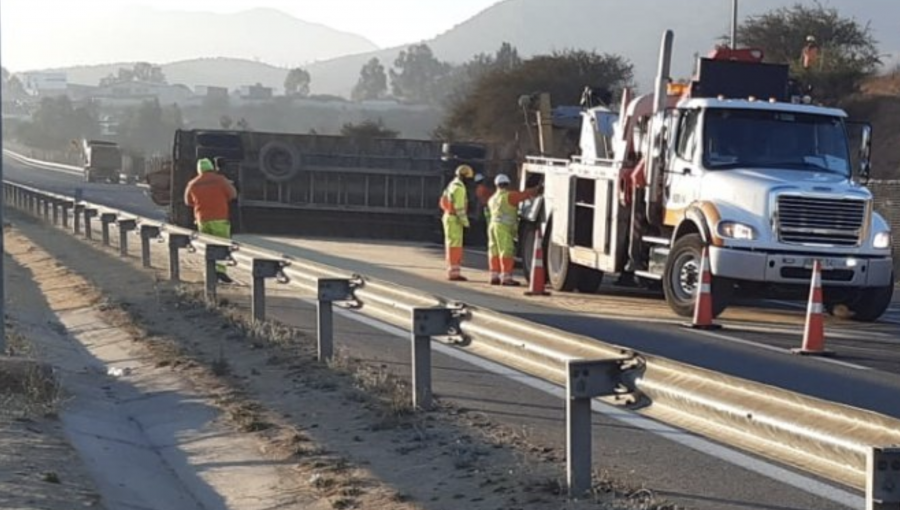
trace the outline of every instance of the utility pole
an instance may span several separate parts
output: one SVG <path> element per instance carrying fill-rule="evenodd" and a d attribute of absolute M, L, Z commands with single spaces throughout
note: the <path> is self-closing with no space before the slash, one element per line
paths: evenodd
<path fill-rule="evenodd" d="M 737 49 L 737 37 L 738 15 L 738 0 L 732 0 L 732 14 L 731 37 L 731 49 Z"/>

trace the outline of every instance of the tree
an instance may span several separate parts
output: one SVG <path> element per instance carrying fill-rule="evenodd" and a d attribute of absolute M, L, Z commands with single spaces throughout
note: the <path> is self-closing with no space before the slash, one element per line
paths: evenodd
<path fill-rule="evenodd" d="M 505 41 L 494 55 L 483 53 L 476 55 L 467 62 L 453 69 L 450 74 L 443 79 L 439 86 L 443 99 L 443 104 L 449 107 L 462 101 L 470 92 L 475 83 L 484 76 L 495 71 L 511 71 L 522 64 L 522 60 L 519 56 L 516 48 Z"/>
<path fill-rule="evenodd" d="M 406 51 L 401 51 L 394 63 L 395 69 L 390 70 L 392 92 L 394 96 L 416 103 L 438 104 L 442 98 L 437 84 L 451 72 L 453 66 L 437 59 L 428 45 L 423 44 L 409 46 Z"/>
<path fill-rule="evenodd" d="M 18 131 L 17 136 L 22 143 L 35 148 L 49 150 L 67 150 L 72 139 L 91 138 L 99 134 L 100 129 L 97 110 L 91 105 L 75 107 L 67 96 L 43 98 L 33 115 L 32 120 L 21 125 Z"/>
<path fill-rule="evenodd" d="M 98 86 L 105 87 L 115 86 L 114 85 L 136 81 L 140 81 L 163 84 L 168 82 L 160 66 L 144 62 L 138 62 L 131 69 L 127 68 L 119 68 L 116 74 L 111 74 L 101 80 Z"/>
<path fill-rule="evenodd" d="M 633 65 L 621 56 L 582 51 L 566 51 L 547 55 L 536 56 L 509 70 L 496 70 L 483 75 L 464 98 L 451 106 L 437 134 L 447 139 L 464 139 L 491 141 L 513 141 L 524 128 L 523 113 L 518 101 L 521 96 L 542 92 L 549 93 L 553 102 L 558 105 L 577 105 L 586 85 L 598 89 L 615 90 L 633 84 Z"/>
<path fill-rule="evenodd" d="M 305 97 L 309 95 L 311 79 L 310 74 L 305 70 L 301 68 L 295 68 L 290 70 L 284 82 L 285 94 L 291 96 L 296 96 Z"/>
<path fill-rule="evenodd" d="M 379 59 L 374 57 L 361 68 L 359 80 L 352 91 L 351 98 L 355 101 L 359 101 L 379 99 L 385 96 L 387 92 L 387 76 L 384 66 L 380 63 Z"/>
<path fill-rule="evenodd" d="M 136 81 L 140 81 L 163 84 L 168 83 L 161 67 L 144 62 L 141 62 L 134 65 L 132 72 L 133 76 Z"/>
<path fill-rule="evenodd" d="M 182 114 L 180 109 L 177 105 L 167 108 L 162 107 L 156 99 L 149 101 L 145 101 L 139 108 L 128 110 L 119 126 L 119 143 L 124 147 L 131 150 L 150 153 L 157 152 L 167 152 L 171 147 L 175 131 L 183 126 Z"/>
<path fill-rule="evenodd" d="M 877 46 L 868 24 L 862 25 L 854 19 L 842 18 L 836 9 L 823 7 L 820 3 L 809 7 L 799 3 L 789 7 L 780 8 L 761 15 L 750 17 L 739 26 L 737 35 L 741 45 L 763 49 L 769 62 L 789 64 L 795 77 L 814 87 L 814 96 L 826 102 L 835 102 L 857 91 L 862 81 L 876 71 L 880 63 Z M 813 35 L 820 49 L 818 63 L 808 70 L 802 68 L 800 60 L 806 37 Z"/>
<path fill-rule="evenodd" d="M 392 130 L 385 127 L 381 118 L 376 121 L 366 120 L 359 124 L 345 123 L 340 130 L 340 135 L 342 136 L 366 139 L 379 138 L 395 138 L 399 135 L 398 131 Z"/>

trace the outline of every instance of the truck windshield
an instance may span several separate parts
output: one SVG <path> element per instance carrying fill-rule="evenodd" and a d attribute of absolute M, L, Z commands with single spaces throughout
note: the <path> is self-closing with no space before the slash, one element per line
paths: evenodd
<path fill-rule="evenodd" d="M 704 134 L 704 166 L 710 169 L 749 168 L 773 168 L 831 172 L 846 175 L 850 175 L 850 163 L 846 132 L 841 118 L 830 116 L 790 112 L 741 109 L 707 109 L 705 113 Z"/>

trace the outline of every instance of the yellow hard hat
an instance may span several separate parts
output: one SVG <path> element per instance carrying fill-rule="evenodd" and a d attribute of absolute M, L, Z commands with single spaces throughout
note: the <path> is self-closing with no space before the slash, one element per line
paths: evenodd
<path fill-rule="evenodd" d="M 456 172 L 456 176 L 462 178 L 471 179 L 474 175 L 474 170 L 468 165 L 463 165 L 457 166 Z"/>

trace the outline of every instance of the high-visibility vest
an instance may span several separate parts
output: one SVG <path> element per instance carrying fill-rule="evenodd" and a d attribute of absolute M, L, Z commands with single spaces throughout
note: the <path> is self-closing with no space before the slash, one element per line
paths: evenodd
<path fill-rule="evenodd" d="M 442 194 L 439 204 L 440 209 L 446 214 L 460 216 L 466 216 L 467 212 L 467 200 L 465 184 L 457 178 L 449 183 Z"/>
<path fill-rule="evenodd" d="M 509 202 L 509 190 L 498 189 L 488 202 L 491 223 L 495 223 L 514 228 L 518 225 L 518 209 Z"/>

